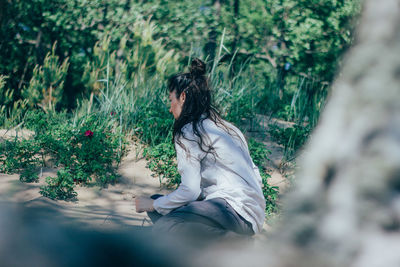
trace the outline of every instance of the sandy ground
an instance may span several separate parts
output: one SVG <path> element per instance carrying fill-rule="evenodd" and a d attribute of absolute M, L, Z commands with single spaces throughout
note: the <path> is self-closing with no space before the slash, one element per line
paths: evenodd
<path fill-rule="evenodd" d="M 72 222 L 77 222 L 92 227 L 107 228 L 137 226 L 146 226 L 151 224 L 145 213 L 136 213 L 134 203 L 134 197 L 143 195 L 148 196 L 158 193 L 166 194 L 170 191 L 161 185 L 158 178 L 152 176 L 152 172 L 146 168 L 146 163 L 145 159 L 136 157 L 140 154 L 135 146 L 131 146 L 129 151 L 122 161 L 117 172 L 121 175 L 120 181 L 114 185 L 110 185 L 106 188 L 101 188 L 97 186 L 85 187 L 78 186 L 76 190 L 78 194 L 78 201 L 73 202 L 59 201 L 54 201 L 40 195 L 39 191 L 40 186 L 45 184 L 45 176 L 56 176 L 56 169 L 44 168 L 43 167 L 39 183 L 23 183 L 19 181 L 19 174 L 12 175 L 0 174 L 0 200 L 4 202 L 16 203 L 20 203 L 29 207 L 41 207 L 49 209 L 54 209 L 66 218 L 70 218 Z M 271 176 L 270 183 L 280 187 L 282 191 L 287 187 L 288 183 L 285 177 L 279 167 L 281 163 L 283 151 L 282 147 L 272 142 L 264 142 L 268 149 L 272 152 L 270 156 L 271 160 L 268 164 L 271 170 Z M 31 133 L 27 132 L 10 131 L 0 130 L 0 140 L 6 138 L 13 138 L 17 136 L 20 138 L 29 137 Z M 266 223 L 264 229 L 270 229 Z"/>
<path fill-rule="evenodd" d="M 85 187 L 79 186 L 75 189 L 78 194 L 78 201 L 73 202 L 61 201 L 54 201 L 43 196 L 39 193 L 40 187 L 45 184 L 45 177 L 56 175 L 56 169 L 42 168 L 42 174 L 38 183 L 20 183 L 18 174 L 9 175 L 5 174 L 0 174 L 0 200 L 5 202 L 18 203 L 22 203 L 29 207 L 44 207 L 50 209 L 55 209 L 67 218 L 86 224 L 99 227 L 112 227 L 149 225 L 149 221 L 144 213 L 136 213 L 134 203 L 134 197 L 141 195 L 145 195 L 149 196 L 156 193 L 165 194 L 169 192 L 166 188 L 160 185 L 159 179 L 151 176 L 151 171 L 146 168 L 146 160 L 136 158 L 136 152 L 133 147 L 132 149 L 123 160 L 118 170 L 121 177 L 120 181 L 114 185 L 110 185 L 106 188 L 102 188 L 97 186 Z"/>

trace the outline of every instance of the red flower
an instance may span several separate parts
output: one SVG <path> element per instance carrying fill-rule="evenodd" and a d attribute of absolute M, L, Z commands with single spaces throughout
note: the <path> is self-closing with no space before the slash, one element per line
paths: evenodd
<path fill-rule="evenodd" d="M 88 129 L 85 133 L 85 136 L 90 137 L 94 136 L 93 135 L 93 132 L 89 130 Z"/>

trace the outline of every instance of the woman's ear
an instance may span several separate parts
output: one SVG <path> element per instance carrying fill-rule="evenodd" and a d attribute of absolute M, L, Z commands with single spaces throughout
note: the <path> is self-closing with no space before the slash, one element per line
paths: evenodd
<path fill-rule="evenodd" d="M 180 101 L 183 103 L 184 102 L 186 98 L 186 94 L 185 91 L 183 91 L 180 96 Z"/>

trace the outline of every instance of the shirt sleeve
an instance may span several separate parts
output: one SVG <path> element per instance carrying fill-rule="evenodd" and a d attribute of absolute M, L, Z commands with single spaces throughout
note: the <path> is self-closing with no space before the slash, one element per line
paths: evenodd
<path fill-rule="evenodd" d="M 197 199 L 201 192 L 200 184 L 201 180 L 200 169 L 200 161 L 206 155 L 200 148 L 193 135 L 187 134 L 187 131 L 185 137 L 180 139 L 185 148 L 181 147 L 179 144 L 175 143 L 176 154 L 177 154 L 178 171 L 181 176 L 181 182 L 178 188 L 171 193 L 155 200 L 153 204 L 155 210 L 162 215 L 168 214 L 172 210 L 182 206 Z"/>

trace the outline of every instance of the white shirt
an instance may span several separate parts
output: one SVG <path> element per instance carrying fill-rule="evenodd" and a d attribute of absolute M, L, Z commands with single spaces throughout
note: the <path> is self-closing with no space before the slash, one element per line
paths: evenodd
<path fill-rule="evenodd" d="M 262 186 L 261 177 L 257 167 L 253 163 L 248 150 L 247 144 L 243 135 L 235 126 L 225 121 L 223 122 L 237 133 L 231 135 L 208 118 L 203 121 L 204 132 L 202 135 L 207 145 L 211 144 L 217 154 L 217 158 L 211 153 L 206 153 L 201 150 L 197 142 L 198 137 L 193 134 L 192 123 L 185 125 L 182 129 L 185 138 L 180 138 L 186 149 L 182 148 L 179 144 L 175 143 L 178 166 L 178 170 L 181 176 L 181 183 L 177 189 L 171 193 L 155 200 L 153 205 L 156 211 L 163 215 L 167 214 L 172 210 L 196 200 L 201 194 L 206 200 L 216 198 L 222 198 L 226 200 L 238 214 L 251 223 L 255 233 L 261 232 L 265 216 L 265 199 L 262 192 Z"/>

